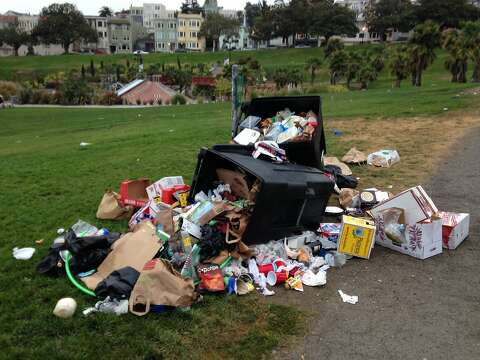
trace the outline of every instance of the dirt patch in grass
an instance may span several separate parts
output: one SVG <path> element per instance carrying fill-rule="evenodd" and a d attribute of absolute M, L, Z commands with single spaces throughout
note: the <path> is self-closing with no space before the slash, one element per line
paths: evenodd
<path fill-rule="evenodd" d="M 398 118 L 377 120 L 356 119 L 352 120 L 334 120 L 327 124 L 327 130 L 330 145 L 329 153 L 340 158 L 353 146 L 367 154 L 382 149 L 395 149 L 399 151 L 402 161 L 389 169 L 374 168 L 366 165 L 352 168 L 354 175 L 360 178 L 359 188 L 373 187 L 386 188 L 392 185 L 391 191 L 395 193 L 409 187 L 425 182 L 445 160 L 451 147 L 455 145 L 472 127 L 480 126 L 480 111 L 454 112 L 431 117 Z M 343 135 L 339 137 L 332 136 L 334 129 L 342 130 Z"/>

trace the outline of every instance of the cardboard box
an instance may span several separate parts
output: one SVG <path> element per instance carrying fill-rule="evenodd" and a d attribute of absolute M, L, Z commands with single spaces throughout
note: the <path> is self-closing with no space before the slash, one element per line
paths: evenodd
<path fill-rule="evenodd" d="M 380 245 L 410 256 L 420 259 L 426 259 L 435 255 L 442 253 L 442 220 L 437 218 L 426 220 L 420 223 L 412 224 L 407 224 L 405 227 L 405 237 L 401 240 L 397 239 L 393 240 L 386 235 L 381 213 L 376 218 L 377 226 L 376 243 Z"/>
<path fill-rule="evenodd" d="M 125 205 L 129 205 L 135 207 L 142 207 L 146 205 L 149 199 L 147 193 L 146 189 L 152 182 L 148 179 L 144 178 L 145 179 L 131 180 L 127 180 L 122 182 L 120 186 L 120 201 Z"/>
<path fill-rule="evenodd" d="M 457 248 L 469 235 L 470 215 L 466 213 L 458 213 L 442 212 L 439 214 L 442 219 L 442 233 L 443 247 L 447 248 L 452 250 Z"/>
<path fill-rule="evenodd" d="M 407 190 L 387 200 L 372 208 L 371 213 L 375 219 L 381 211 L 390 208 L 400 208 L 405 210 L 405 220 L 406 224 L 415 224 L 430 219 L 434 214 L 438 213 L 438 210 L 434 203 L 421 186 L 418 186 Z"/>
<path fill-rule="evenodd" d="M 166 177 L 159 180 L 147 187 L 146 189 L 148 196 L 149 200 L 153 200 L 157 197 L 162 197 L 162 190 L 168 188 L 172 188 L 179 185 L 184 185 L 184 181 L 182 177 L 180 176 L 175 176 L 171 177 Z"/>
<path fill-rule="evenodd" d="M 342 221 L 342 225 L 338 242 L 338 252 L 351 255 L 362 258 L 369 259 L 371 251 L 374 245 L 376 229 L 374 222 L 369 220 L 347 216 L 343 216 Z"/>

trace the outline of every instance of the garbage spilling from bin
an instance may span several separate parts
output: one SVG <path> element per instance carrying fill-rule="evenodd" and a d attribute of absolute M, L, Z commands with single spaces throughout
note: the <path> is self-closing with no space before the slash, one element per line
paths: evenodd
<path fill-rule="evenodd" d="M 249 116 L 239 125 L 241 131 L 235 138 L 236 145 L 221 145 L 200 151 L 192 183 L 186 185 L 182 176 L 168 176 L 154 182 L 146 178 L 121 181 L 119 192 L 107 190 L 101 199 L 96 215 L 100 220 L 128 220 L 128 229 L 122 234 L 99 228 L 80 220 L 54 239 L 47 255 L 37 266 L 38 273 L 53 276 L 67 275 L 68 280 L 82 293 L 96 299 L 82 314 L 106 313 L 120 315 L 129 312 L 138 316 L 189 309 L 208 295 L 246 296 L 255 291 L 267 297 L 281 293 L 280 288 L 301 294 L 308 287 L 320 288 L 328 285 L 328 273 L 331 268 L 339 269 L 355 258 L 366 262 L 374 253 L 375 244 L 421 259 L 440 254 L 444 248 L 455 249 L 468 236 L 469 214 L 440 212 L 421 185 L 395 195 L 377 188 L 358 189 L 358 180 L 347 165 L 333 157 L 323 169 L 300 161 L 290 161 L 296 154 L 287 145 L 317 141 L 324 142 L 323 125 L 313 110 L 296 114 L 285 108 L 273 117 Z M 353 147 L 343 159 L 354 167 L 366 162 L 379 166 L 391 166 L 400 159 L 396 151 L 368 157 Z M 60 301 L 55 311 L 56 316 L 72 317 L 76 308 L 70 300 Z M 344 303 L 356 304 L 359 298 L 338 291 Z M 329 200 L 335 192 L 338 200 L 336 204 Z"/>

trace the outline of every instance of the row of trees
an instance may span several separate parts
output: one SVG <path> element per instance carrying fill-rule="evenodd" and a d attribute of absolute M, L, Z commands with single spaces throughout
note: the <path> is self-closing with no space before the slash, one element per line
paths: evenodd
<path fill-rule="evenodd" d="M 332 0 L 291 0 L 287 2 L 280 0 L 275 1 L 274 5 L 270 5 L 264 0 L 256 4 L 247 3 L 245 8 L 247 23 L 250 33 L 250 37 L 257 41 L 268 41 L 276 37 L 281 37 L 285 39 L 287 46 L 289 45 L 289 37 L 293 38 L 293 45 L 295 45 L 297 34 L 306 34 L 323 37 L 327 39 L 335 35 L 343 35 L 354 36 L 358 31 L 356 24 L 356 16 L 354 12 L 347 7 L 337 4 Z"/>
<path fill-rule="evenodd" d="M 73 5 L 67 3 L 61 4 L 51 4 L 50 6 L 43 8 L 39 16 L 39 21 L 37 25 L 30 34 L 20 28 L 18 23 L 12 24 L 4 29 L 0 29 L 0 45 L 7 44 L 13 48 L 15 56 L 18 56 L 18 50 L 23 45 L 28 45 L 28 54 L 33 54 L 33 46 L 40 43 L 47 44 L 60 44 L 68 55 L 71 44 L 78 41 L 97 42 L 97 32 L 91 28 L 81 12 Z"/>
<path fill-rule="evenodd" d="M 422 73 L 436 60 L 436 54 L 435 50 L 441 46 L 447 51 L 448 56 L 444 66 L 452 73 L 452 82 L 467 82 L 467 75 L 468 63 L 470 60 L 474 64 L 472 82 L 480 82 L 480 21 L 470 21 L 462 23 L 460 29 L 449 28 L 442 31 L 440 26 L 431 20 L 417 26 L 410 39 L 408 45 L 394 47 L 390 55 L 391 72 L 396 78 L 397 86 L 410 75 L 414 86 L 422 86 Z"/>
<path fill-rule="evenodd" d="M 283 37 L 287 43 L 291 36 L 295 44 L 297 34 L 317 36 L 325 38 L 325 42 L 334 35 L 341 35 L 354 36 L 358 31 L 356 23 L 359 12 L 355 12 L 345 6 L 338 4 L 333 0 L 292 0 L 288 1 L 278 0 L 271 6 L 264 0 L 256 4 L 247 3 L 245 10 L 251 38 L 258 41 L 267 41 L 276 37 Z M 379 34 L 381 40 L 385 41 L 389 32 L 393 30 L 408 32 L 417 24 L 430 20 L 436 22 L 442 30 L 452 27 L 458 27 L 462 21 L 473 21 L 480 18 L 480 9 L 471 4 L 470 0 L 419 0 L 415 2 L 408 0 L 370 0 L 367 4 L 364 14 L 369 32 L 374 32 Z"/>

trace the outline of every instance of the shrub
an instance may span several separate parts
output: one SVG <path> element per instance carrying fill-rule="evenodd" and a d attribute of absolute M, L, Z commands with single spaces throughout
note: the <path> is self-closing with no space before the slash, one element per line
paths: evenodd
<path fill-rule="evenodd" d="M 306 87 L 304 92 L 307 94 L 315 94 L 324 93 L 328 92 L 328 87 L 324 85 L 312 85 L 307 87 Z"/>
<path fill-rule="evenodd" d="M 348 88 L 343 85 L 330 85 L 327 87 L 327 91 L 330 93 L 343 93 L 348 92 Z"/>
<path fill-rule="evenodd" d="M 60 91 L 56 91 L 52 94 L 51 95 L 51 104 L 54 104 L 59 105 L 64 104 L 64 99 L 62 94 Z"/>
<path fill-rule="evenodd" d="M 107 91 L 105 92 L 99 96 L 98 100 L 98 104 L 101 105 L 121 105 L 122 103 L 122 98 L 116 95 L 116 93 L 112 91 Z"/>
<path fill-rule="evenodd" d="M 137 105 L 142 105 L 142 103 L 141 99 L 137 99 L 136 102 Z"/>
<path fill-rule="evenodd" d="M 67 105 L 83 105 L 91 103 L 93 96 L 93 90 L 85 81 L 81 80 L 77 80 L 73 78 L 70 78 L 62 84 L 61 88 L 61 92 L 64 100 L 63 103 Z"/>
<path fill-rule="evenodd" d="M 32 104 L 40 104 L 41 98 L 41 90 L 34 90 L 32 94 L 31 103 Z"/>
<path fill-rule="evenodd" d="M 185 105 L 186 103 L 186 99 L 183 95 L 179 94 L 177 94 L 172 98 L 171 103 L 174 105 Z"/>
<path fill-rule="evenodd" d="M 9 81 L 0 81 L 0 93 L 4 98 L 6 100 L 10 100 L 11 96 L 15 96 L 19 90 L 17 84 L 13 82 Z"/>
<path fill-rule="evenodd" d="M 33 92 L 32 88 L 30 87 L 24 87 L 18 92 L 19 102 L 22 104 L 29 104 L 32 102 Z"/>
<path fill-rule="evenodd" d="M 53 99 L 53 97 L 51 93 L 45 90 L 40 90 L 39 93 L 39 104 L 47 105 L 52 103 Z"/>
<path fill-rule="evenodd" d="M 149 103 L 149 105 L 153 106 L 155 104 L 155 100 L 153 99 L 151 99 Z"/>

